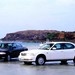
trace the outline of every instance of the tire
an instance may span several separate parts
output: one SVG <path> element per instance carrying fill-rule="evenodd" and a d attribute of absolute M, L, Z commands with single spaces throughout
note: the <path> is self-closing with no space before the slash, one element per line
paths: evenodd
<path fill-rule="evenodd" d="M 36 65 L 44 65 L 45 63 L 45 58 L 42 56 L 38 57 L 37 57 L 36 61 Z"/>
<path fill-rule="evenodd" d="M 4 61 L 10 61 L 11 59 L 10 55 L 7 55 L 4 59 Z"/>
<path fill-rule="evenodd" d="M 33 62 L 24 62 L 24 64 L 29 65 L 33 64 L 31 63 Z"/>
<path fill-rule="evenodd" d="M 74 64 L 75 66 L 75 56 L 73 60 Z"/>
<path fill-rule="evenodd" d="M 65 65 L 69 64 L 67 62 L 67 60 L 62 60 L 60 64 L 62 65 L 66 64 Z"/>

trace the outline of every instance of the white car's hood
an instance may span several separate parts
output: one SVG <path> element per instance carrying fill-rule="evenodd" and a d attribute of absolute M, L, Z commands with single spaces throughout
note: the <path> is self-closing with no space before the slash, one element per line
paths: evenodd
<path fill-rule="evenodd" d="M 47 52 L 49 50 L 45 50 L 37 49 L 32 49 L 34 50 L 23 51 L 20 53 L 40 53 Z"/>

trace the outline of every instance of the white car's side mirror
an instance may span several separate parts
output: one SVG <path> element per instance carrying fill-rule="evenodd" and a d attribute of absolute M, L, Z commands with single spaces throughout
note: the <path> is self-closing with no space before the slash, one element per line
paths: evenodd
<path fill-rule="evenodd" d="M 54 48 L 53 46 L 52 50 L 56 50 L 55 46 Z"/>

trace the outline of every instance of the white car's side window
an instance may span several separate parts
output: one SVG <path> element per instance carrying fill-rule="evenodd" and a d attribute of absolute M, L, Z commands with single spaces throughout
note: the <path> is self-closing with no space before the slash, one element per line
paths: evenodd
<path fill-rule="evenodd" d="M 74 45 L 67 43 L 65 44 L 66 48 L 64 49 L 73 49 L 74 47 Z"/>
<path fill-rule="evenodd" d="M 73 49 L 74 47 L 75 46 L 69 43 L 58 43 L 60 44 L 56 44 L 54 47 L 57 49 L 55 50 L 67 49 Z"/>
<path fill-rule="evenodd" d="M 61 44 L 56 44 L 53 46 L 57 49 L 56 50 L 62 49 L 61 46 Z"/>

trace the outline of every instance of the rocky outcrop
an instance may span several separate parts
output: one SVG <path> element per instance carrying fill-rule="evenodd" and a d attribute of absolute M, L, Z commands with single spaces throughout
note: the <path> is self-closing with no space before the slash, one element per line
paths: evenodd
<path fill-rule="evenodd" d="M 15 41 L 15 40 L 19 40 L 19 41 L 46 41 L 46 39 L 49 39 L 49 40 L 57 40 L 60 39 L 61 40 L 61 39 L 65 39 L 65 36 L 67 38 L 69 37 L 70 38 L 71 36 L 73 37 L 74 36 L 75 37 L 75 32 L 69 32 L 69 33 L 68 32 L 66 33 L 66 32 L 60 32 L 60 31 L 56 31 L 56 30 L 25 30 L 25 31 L 19 31 L 14 33 L 10 33 L 8 34 L 4 38 L 1 39 L 5 41 Z M 72 34 L 72 35 L 69 35 Z M 65 34 L 67 34 L 65 35 Z M 54 36 L 54 35 L 56 35 Z M 54 38 L 54 37 L 56 37 Z M 71 38 L 71 39 L 73 39 Z M 54 34 L 54 35 L 53 34 Z M 70 37 L 69 36 L 70 36 Z M 73 38 L 74 39 L 74 38 Z"/>
<path fill-rule="evenodd" d="M 26 41 L 27 40 L 31 41 L 35 40 L 33 41 L 38 40 L 45 40 L 47 35 L 47 33 L 57 33 L 59 31 L 53 30 L 29 30 L 25 31 L 21 31 L 13 33 L 10 33 L 5 36 L 2 40 L 11 40 L 9 41 L 16 40 L 22 40 Z"/>

